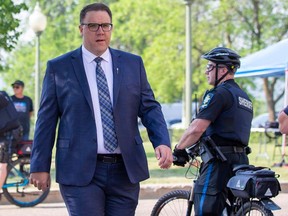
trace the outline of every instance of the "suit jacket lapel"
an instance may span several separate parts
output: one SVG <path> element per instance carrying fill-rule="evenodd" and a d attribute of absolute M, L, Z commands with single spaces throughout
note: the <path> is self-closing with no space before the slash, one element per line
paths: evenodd
<path fill-rule="evenodd" d="M 117 100 L 119 95 L 119 91 L 120 89 L 121 83 L 123 76 L 123 71 L 121 67 L 121 65 L 119 61 L 120 53 L 115 50 L 109 47 L 112 58 L 113 76 L 113 108 L 114 110 L 117 103 Z"/>
<path fill-rule="evenodd" d="M 88 103 L 94 118 L 94 114 L 92 100 L 89 86 L 86 75 L 82 58 L 82 53 L 81 46 L 79 49 L 75 50 L 75 51 L 71 56 L 71 60 L 74 70 L 76 76 L 82 89 L 82 91 Z"/>

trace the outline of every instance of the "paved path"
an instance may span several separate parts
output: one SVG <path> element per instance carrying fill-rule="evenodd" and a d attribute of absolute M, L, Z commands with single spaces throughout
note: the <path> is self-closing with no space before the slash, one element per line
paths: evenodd
<path fill-rule="evenodd" d="M 11 205 L 0 205 L 0 216 L 7 216 L 5 215 L 14 216 L 68 216 L 64 203 L 60 202 L 61 203 L 48 203 L 40 204 L 34 207 L 30 208 L 21 208 Z M 140 199 L 138 207 L 136 211 L 136 216 L 149 216 L 152 208 L 157 200 L 155 199 Z M 277 211 L 273 211 L 274 215 L 277 216 L 287 216 L 288 214 L 288 193 L 282 193 L 277 196 L 277 197 L 273 199 L 282 209 Z"/>

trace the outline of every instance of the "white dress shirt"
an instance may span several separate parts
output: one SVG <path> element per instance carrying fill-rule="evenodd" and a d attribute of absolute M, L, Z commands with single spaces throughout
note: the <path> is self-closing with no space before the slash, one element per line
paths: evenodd
<path fill-rule="evenodd" d="M 105 149 L 104 146 L 103 130 L 101 116 L 99 101 L 98 95 L 98 91 L 96 77 L 96 62 L 94 61 L 97 56 L 96 56 L 90 52 L 82 45 L 82 55 L 84 67 L 92 99 L 93 108 L 94 112 L 96 128 L 98 147 L 97 154 L 109 154 L 110 152 Z M 106 77 L 109 90 L 112 107 L 113 107 L 113 78 L 112 57 L 108 48 L 100 57 L 102 57 L 101 66 L 104 72 Z M 113 153 L 120 153 L 119 145 Z"/>

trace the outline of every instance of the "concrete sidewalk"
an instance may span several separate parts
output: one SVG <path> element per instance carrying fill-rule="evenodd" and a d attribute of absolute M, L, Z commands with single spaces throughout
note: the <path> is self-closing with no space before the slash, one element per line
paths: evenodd
<path fill-rule="evenodd" d="M 64 203 L 62 202 L 58 202 L 60 203 L 42 203 L 34 207 L 28 208 L 20 208 L 16 206 L 12 205 L 0 205 L 0 215 L 23 216 L 68 216 L 68 212 L 67 211 Z M 157 201 L 157 199 L 140 199 L 136 211 L 135 216 L 149 216 L 154 206 Z M 287 216 L 288 208 L 287 202 L 288 198 L 288 193 L 280 193 L 278 196 L 272 199 L 275 203 L 281 207 L 281 209 L 273 212 L 274 216 Z"/>
<path fill-rule="evenodd" d="M 143 184 L 140 189 L 140 200 L 151 199 L 158 199 L 163 195 L 173 190 L 181 189 L 186 190 L 190 190 L 192 185 L 188 184 L 153 184 L 149 185 Z M 56 203 L 63 202 L 63 200 L 59 191 L 57 188 L 53 188 L 50 192 L 48 196 L 44 201 L 43 203 Z M 281 184 L 281 193 L 287 195 L 287 201 L 288 199 L 288 182 L 282 183 Z M 10 204 L 2 194 L 2 198 L 0 202 L 0 205 L 5 205 Z"/>

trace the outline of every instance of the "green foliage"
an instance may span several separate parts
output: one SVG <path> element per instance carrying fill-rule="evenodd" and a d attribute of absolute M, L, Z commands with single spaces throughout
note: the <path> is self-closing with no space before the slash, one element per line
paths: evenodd
<path fill-rule="evenodd" d="M 62 1 L 46 0 L 48 1 L 41 1 L 40 4 L 42 11 L 47 17 L 47 27 L 41 35 L 40 38 L 40 52 L 41 80 L 43 77 L 47 60 L 53 58 L 78 47 L 81 45 L 81 40 L 78 28 L 79 22 L 79 14 L 77 1 L 70 0 Z M 10 70 L 5 75 L 5 80 L 8 84 L 15 76 L 22 77 L 23 80 L 31 80 L 31 88 L 34 89 L 32 77 L 34 77 L 35 51 L 35 46 L 36 40 L 34 37 L 30 42 L 26 43 L 20 44 L 15 51 L 11 53 L 9 61 Z M 36 1 L 31 1 L 29 7 L 32 14 Z M 22 73 L 13 74 L 13 71 L 22 71 Z M 14 59 L 18 59 L 16 63 Z M 22 70 L 18 70 L 19 66 Z M 23 64 L 19 64 L 20 61 Z"/>
<path fill-rule="evenodd" d="M 185 80 L 185 9 L 184 2 L 172 0 L 168 1 L 158 0 L 135 1 L 127 0 L 121 0 L 110 6 L 114 14 L 113 22 L 115 26 L 113 36 L 114 40 L 113 45 L 119 48 L 136 53 L 143 56 L 149 80 L 156 96 L 162 102 L 171 102 L 180 101 L 182 98 Z M 205 76 L 199 77 L 199 53 L 197 48 L 196 53 L 197 65 L 193 74 L 193 82 L 195 78 L 195 86 L 193 90 L 198 90 L 198 87 L 205 81 Z M 195 33 L 198 25 L 195 19 Z M 197 7 L 193 7 L 193 10 L 201 10 Z M 199 39 L 196 35 L 195 39 Z"/>
<path fill-rule="evenodd" d="M 103 3 L 109 4 L 112 11 L 114 28 L 112 36 L 112 47 L 139 54 L 143 57 L 149 80 L 154 91 L 156 98 L 161 102 L 173 102 L 182 100 L 185 83 L 186 52 L 185 47 L 185 17 L 186 11 L 184 1 L 180 0 L 147 0 L 143 1 L 127 0 L 107 0 Z M 207 83 L 204 73 L 207 61 L 200 58 L 202 54 L 217 46 L 222 45 L 236 50 L 243 56 L 260 49 L 287 36 L 288 21 L 286 17 L 288 3 L 283 0 L 266 1 L 244 0 L 240 2 L 227 0 L 208 1 L 194 0 L 192 4 L 192 95 L 196 94 L 200 100 L 206 89 L 210 88 Z M 39 0 L 43 12 L 47 17 L 47 27 L 41 36 L 41 80 L 43 77 L 47 60 L 79 47 L 82 43 L 78 28 L 79 22 L 79 13 L 83 6 L 92 2 L 87 0 Z M 34 86 L 35 38 L 29 42 L 19 44 L 13 52 L 9 54 L 9 59 L 6 63 L 10 68 L 4 75 L 4 80 L 9 84 L 16 78 L 21 78 L 30 85 L 26 87 L 29 94 L 33 99 Z M 253 79 L 236 79 L 240 86 L 249 91 L 256 88 Z M 31 0 L 27 4 L 31 13 L 37 0 Z"/>
<path fill-rule="evenodd" d="M 27 10 L 27 7 L 25 3 L 17 4 L 13 3 L 15 2 L 11 0 L 2 0 L 0 6 L 0 51 L 10 51 L 14 48 L 21 33 L 21 32 L 18 27 L 20 22 L 19 18 L 15 18 L 17 14 L 18 16 L 21 11 Z M 6 69 L 6 65 L 0 53 L 0 71 L 4 70 L 5 67 Z"/>
<path fill-rule="evenodd" d="M 18 38 L 21 33 L 18 29 L 20 20 L 17 18 L 15 18 L 15 15 L 19 14 L 22 10 L 27 10 L 27 7 L 25 3 L 17 4 L 13 3 L 15 2 L 11 0 L 2 0 L 0 6 L 0 18 L 1 22 L 0 29 L 0 48 L 2 48 L 7 51 L 13 50 L 12 49 L 16 44 Z"/>

